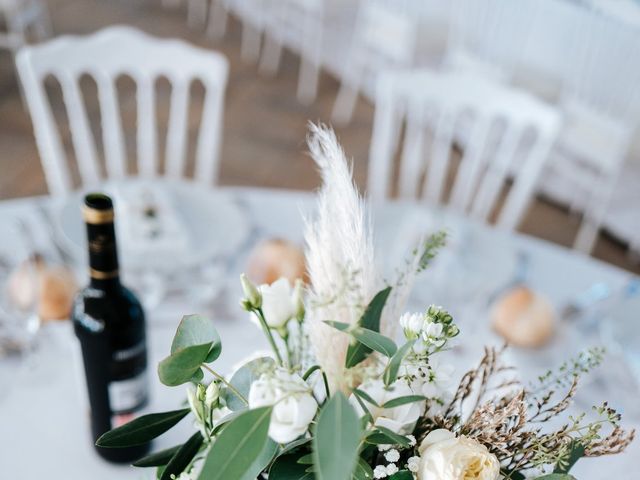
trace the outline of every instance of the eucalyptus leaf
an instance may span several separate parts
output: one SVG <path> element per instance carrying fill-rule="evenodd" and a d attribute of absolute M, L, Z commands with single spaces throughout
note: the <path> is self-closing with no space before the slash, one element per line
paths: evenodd
<path fill-rule="evenodd" d="M 307 472 L 307 465 L 298 462 L 298 455 L 289 453 L 291 454 L 279 456 L 274 462 L 269 471 L 269 480 L 314 480 L 315 476 L 313 472 Z"/>
<path fill-rule="evenodd" d="M 555 467 L 553 473 L 568 473 L 578 460 L 583 457 L 585 453 L 585 449 L 583 445 L 577 441 L 573 441 L 570 446 L 570 449 L 567 456 L 560 461 Z"/>
<path fill-rule="evenodd" d="M 210 350 L 205 360 L 208 364 L 218 358 L 221 352 L 221 341 L 219 335 L 210 319 L 196 314 L 184 316 L 179 324 L 171 346 L 171 354 L 184 348 L 199 345 L 210 344 Z"/>
<path fill-rule="evenodd" d="M 317 422 L 315 435 L 312 441 L 313 462 L 318 480 L 350 480 L 357 463 L 361 430 L 359 418 L 356 412 L 342 393 L 338 392 L 329 399 L 320 413 Z"/>
<path fill-rule="evenodd" d="M 389 338 L 374 331 L 363 328 L 356 328 L 350 332 L 352 336 L 356 338 L 359 342 L 376 351 L 388 357 L 393 357 L 397 350 L 396 344 Z"/>
<path fill-rule="evenodd" d="M 263 372 L 271 368 L 275 363 L 273 359 L 269 357 L 262 357 L 253 360 L 247 363 L 237 370 L 230 378 L 229 383 L 242 395 L 246 398 L 248 398 L 250 387 L 253 382 L 258 379 Z M 227 403 L 227 407 L 233 411 L 244 410 L 247 406 L 234 392 L 227 388 L 223 389 L 223 396 Z"/>
<path fill-rule="evenodd" d="M 366 440 L 368 443 L 375 444 L 397 444 L 406 447 L 410 445 L 409 440 L 404 436 L 396 433 L 389 429 L 385 427 L 380 426 L 376 426 L 375 430 L 371 433 L 367 435 Z"/>
<path fill-rule="evenodd" d="M 196 432 L 182 445 L 174 455 L 166 466 L 160 480 L 171 480 L 173 474 L 176 477 L 185 470 L 193 459 L 199 452 L 204 440 L 200 432 Z"/>
<path fill-rule="evenodd" d="M 353 480 L 369 480 L 373 479 L 373 471 L 371 467 L 363 458 L 359 458 L 357 463 L 356 468 L 353 474 Z"/>
<path fill-rule="evenodd" d="M 369 394 L 364 391 L 357 388 L 353 389 L 353 394 L 362 399 L 368 403 L 376 407 L 380 407 L 380 406 Z"/>
<path fill-rule="evenodd" d="M 415 343 L 415 339 L 407 342 L 399 348 L 390 360 L 387 366 L 384 371 L 383 376 L 383 380 L 386 386 L 388 386 L 392 384 L 396 381 L 400 367 L 404 358 Z"/>
<path fill-rule="evenodd" d="M 178 445 L 173 447 L 156 452 L 146 456 L 131 464 L 136 467 L 150 467 L 163 466 L 167 464 L 182 445 Z"/>
<path fill-rule="evenodd" d="M 272 407 L 263 407 L 257 409 L 247 410 L 231 421 L 221 432 L 208 453 L 199 476 L 199 480 L 219 480 L 242 479 L 247 478 L 255 464 L 262 455 L 268 440 L 268 432 Z M 257 476 L 258 471 L 253 478 Z"/>
<path fill-rule="evenodd" d="M 211 344 L 204 344 L 185 347 L 175 351 L 170 355 L 161 361 L 158 366 L 158 374 L 162 383 L 168 386 L 177 386 L 188 382 L 196 376 L 201 364 L 205 362 L 210 350 Z"/>
<path fill-rule="evenodd" d="M 389 477 L 389 480 L 413 480 L 413 475 L 410 471 L 406 470 L 402 470 L 397 472 Z"/>
<path fill-rule="evenodd" d="M 266 469 L 278 453 L 279 448 L 278 444 L 269 438 L 264 446 L 264 447 L 257 459 L 253 463 L 244 476 L 238 480 L 256 480 L 259 474 Z"/>
<path fill-rule="evenodd" d="M 133 446 L 144 444 L 159 436 L 174 426 L 191 411 L 186 408 L 178 410 L 159 413 L 155 413 L 139 417 L 125 424 L 102 435 L 96 442 L 96 446 L 111 448 L 117 448 Z"/>
<path fill-rule="evenodd" d="M 391 291 L 391 287 L 387 287 L 376 294 L 367 307 L 364 313 L 357 324 L 362 327 L 376 332 L 380 332 L 380 321 L 381 315 L 389 295 Z M 371 349 L 367 346 L 361 343 L 349 345 L 346 356 L 345 367 L 350 368 L 356 365 L 365 359 L 371 353 Z"/>
<path fill-rule="evenodd" d="M 426 397 L 419 395 L 410 395 L 406 396 L 398 397 L 385 402 L 382 406 L 382 408 L 388 409 L 411 403 L 413 403 L 421 401 L 426 400 Z"/>

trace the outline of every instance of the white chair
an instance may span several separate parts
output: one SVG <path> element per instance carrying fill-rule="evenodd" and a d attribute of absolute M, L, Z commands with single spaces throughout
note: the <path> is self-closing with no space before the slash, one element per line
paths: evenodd
<path fill-rule="evenodd" d="M 0 32 L 0 48 L 8 49 L 14 52 L 27 43 L 28 36 L 31 29 L 37 40 L 41 41 L 47 38 L 51 35 L 51 25 L 47 8 L 45 4 L 40 0 L 0 0 L 0 15 L 4 20 L 6 31 Z"/>
<path fill-rule="evenodd" d="M 487 221 L 497 205 L 500 192 L 511 172 L 516 172 L 508 198 L 500 212 L 498 224 L 505 229 L 516 229 L 535 190 L 536 182 L 555 140 L 561 121 L 556 110 L 523 91 L 497 85 L 493 82 L 480 80 L 477 76 L 461 72 L 434 72 L 418 70 L 408 72 L 386 75 L 380 79 L 375 103 L 376 109 L 369 161 L 368 192 L 373 199 L 385 199 L 391 194 L 394 159 L 398 144 L 403 143 L 397 190 L 400 197 L 422 197 L 435 204 L 447 201 L 453 209 Z M 448 175 L 452 169 L 451 155 L 456 127 L 462 119 L 471 124 L 469 139 L 457 169 L 449 199 L 444 198 Z M 400 142 L 400 130 L 405 123 L 404 140 Z"/>
<path fill-rule="evenodd" d="M 260 65 L 260 70 L 264 73 L 273 74 L 278 70 L 283 44 L 300 54 L 300 69 L 297 93 L 298 99 L 303 103 L 309 103 L 315 99 L 321 65 L 323 21 L 323 0 L 280 0 L 270 10 L 266 18 L 265 27 L 265 42 Z"/>
<path fill-rule="evenodd" d="M 637 30 L 589 11 L 577 12 L 577 19 L 573 32 L 568 32 L 568 42 L 574 42 L 571 46 L 572 57 L 567 63 L 560 103 L 566 123 L 560 133 L 554 160 L 550 164 L 548 175 L 564 185 L 563 190 L 572 194 L 564 196 L 573 211 L 583 211 L 583 220 L 573 247 L 588 254 L 596 242 L 599 230 L 609 212 L 609 205 L 624 166 L 624 162 L 637 127 L 640 110 L 640 94 L 637 89 L 640 82 L 640 35 Z"/>
<path fill-rule="evenodd" d="M 259 59 L 263 34 L 268 10 L 275 8 L 277 0 L 212 0 L 209 9 L 209 17 L 207 25 L 207 33 L 212 38 L 221 38 L 225 33 L 229 13 L 232 13 L 240 19 L 242 23 L 241 58 L 247 62 L 255 62 Z"/>
<path fill-rule="evenodd" d="M 375 84 L 378 74 L 402 68 L 408 68 L 413 62 L 416 39 L 416 31 L 417 25 L 414 18 L 403 9 L 394 9 L 392 5 L 369 1 L 361 3 L 349 52 L 345 60 L 341 77 L 341 85 L 333 108 L 332 119 L 336 124 L 347 124 L 351 119 L 359 93 L 368 89 L 370 94 L 375 95 Z"/>
<path fill-rule="evenodd" d="M 537 0 L 520 0 L 515 2 L 507 0 L 453 0 L 450 5 L 449 27 L 444 62 L 445 68 L 466 71 L 498 81 L 509 81 L 522 58 L 532 22 L 537 13 L 538 5 Z"/>
<path fill-rule="evenodd" d="M 25 47 L 18 53 L 17 64 L 31 115 L 36 139 L 50 193 L 58 195 L 67 193 L 72 187 L 69 166 L 43 81 L 49 76 L 55 77 L 61 86 L 72 136 L 72 142 L 81 179 L 84 185 L 98 184 L 102 179 L 99 158 L 79 83 L 80 76 L 89 75 L 95 80 L 98 92 L 105 170 L 108 177 L 121 178 L 127 175 L 126 155 L 116 81 L 121 76 L 130 76 L 136 82 L 137 154 L 137 174 L 150 179 L 159 175 L 159 163 L 155 81 L 164 76 L 171 84 L 170 112 L 167 129 L 165 160 L 165 176 L 183 177 L 186 163 L 188 115 L 190 87 L 194 80 L 201 81 L 206 90 L 195 154 L 195 178 L 202 183 L 216 182 L 218 171 L 218 156 L 221 137 L 224 93 L 228 74 L 228 61 L 221 54 L 197 48 L 178 40 L 161 40 L 125 26 L 113 26 L 87 37 L 65 36 L 38 46 Z"/>

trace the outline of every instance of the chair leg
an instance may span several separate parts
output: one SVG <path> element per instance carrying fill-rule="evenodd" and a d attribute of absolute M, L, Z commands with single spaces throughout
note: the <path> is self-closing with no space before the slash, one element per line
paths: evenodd
<path fill-rule="evenodd" d="M 315 61 L 303 58 L 302 56 L 301 60 L 297 94 L 297 97 L 300 102 L 306 105 L 311 104 L 315 99 L 317 94 L 319 71 L 318 65 Z"/>
<path fill-rule="evenodd" d="M 265 34 L 264 46 L 261 58 L 260 57 L 259 72 L 268 75 L 275 75 L 279 67 L 282 49 L 282 43 L 280 39 L 269 34 Z"/>
<path fill-rule="evenodd" d="M 210 38 L 218 40 L 223 38 L 226 32 L 228 17 L 228 12 L 226 8 L 223 4 L 223 0 L 213 0 L 212 4 L 210 5 L 207 29 L 206 33 Z"/>
<path fill-rule="evenodd" d="M 242 60 L 248 63 L 254 63 L 258 60 L 261 46 L 261 32 L 247 22 L 245 20 L 242 27 L 241 54 Z"/>
<path fill-rule="evenodd" d="M 188 4 L 187 23 L 190 28 L 202 28 L 206 25 L 207 11 L 207 0 L 189 0 Z"/>
<path fill-rule="evenodd" d="M 332 121 L 338 125 L 346 125 L 351 121 L 357 100 L 358 96 L 358 89 L 353 87 L 349 83 L 343 82 L 340 87 L 332 112 Z"/>

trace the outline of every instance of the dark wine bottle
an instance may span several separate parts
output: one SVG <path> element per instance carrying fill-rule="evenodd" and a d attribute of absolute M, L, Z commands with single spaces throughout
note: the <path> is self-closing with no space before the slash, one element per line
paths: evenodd
<path fill-rule="evenodd" d="M 139 414 L 148 401 L 147 353 L 143 310 L 135 295 L 120 283 L 114 223 L 113 201 L 106 195 L 94 193 L 86 196 L 83 208 L 83 215 L 87 230 L 90 274 L 90 284 L 77 295 L 73 310 L 73 325 L 81 347 L 91 420 L 91 428 L 94 441 L 104 433 L 129 421 Z M 94 447 L 102 457 L 113 462 L 131 462 L 146 454 L 151 444 L 125 448 L 112 448 Z"/>

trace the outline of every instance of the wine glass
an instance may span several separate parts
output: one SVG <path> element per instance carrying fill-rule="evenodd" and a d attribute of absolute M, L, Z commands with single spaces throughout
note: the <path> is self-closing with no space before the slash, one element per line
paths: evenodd
<path fill-rule="evenodd" d="M 0 381 L 4 387 L 0 395 L 6 395 L 12 382 L 19 377 L 18 372 L 22 367 L 24 358 L 33 351 L 36 335 L 40 328 L 40 322 L 37 312 L 40 285 L 38 271 L 42 266 L 42 257 L 35 252 L 30 232 L 24 222 L 16 218 L 10 218 L 3 221 L 3 238 L 0 244 Z"/>

